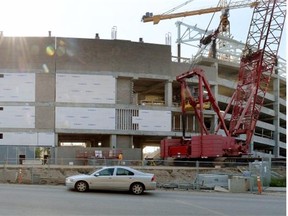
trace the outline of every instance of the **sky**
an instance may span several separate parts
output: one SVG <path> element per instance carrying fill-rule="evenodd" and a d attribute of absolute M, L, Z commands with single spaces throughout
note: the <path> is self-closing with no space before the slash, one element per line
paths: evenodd
<path fill-rule="evenodd" d="M 181 21 L 190 25 L 197 25 L 198 28 L 206 29 L 210 21 L 213 14 L 199 15 L 189 17 L 166 20 L 162 20 L 159 24 L 147 23 L 140 22 L 142 17 L 146 12 L 153 12 L 153 14 L 161 14 L 178 6 L 189 0 L 0 0 L 0 6 L 1 10 L 0 17 L 0 31 L 3 31 L 4 36 L 34 36 L 38 37 L 48 36 L 48 31 L 51 31 L 52 36 L 61 37 L 84 38 L 95 38 L 95 34 L 98 33 L 101 39 L 111 39 L 112 28 L 117 30 L 117 39 L 124 40 L 138 41 L 141 37 L 146 43 L 165 44 L 165 38 L 167 34 L 171 35 L 171 43 L 172 55 L 177 56 L 177 46 L 175 42 L 177 37 L 176 21 Z M 234 39 L 245 42 L 253 10 L 249 8 L 230 10 L 230 29 Z M 205 8 L 217 6 L 218 0 L 193 0 L 185 6 L 173 12 L 179 12 L 195 10 Z M 217 29 L 220 19 L 220 11 L 214 15 L 213 20 L 209 26 L 209 30 Z M 282 39 L 281 47 L 279 52 L 280 56 L 286 59 L 286 32 Z M 191 47 L 182 47 L 182 57 L 190 57 L 193 55 Z"/>

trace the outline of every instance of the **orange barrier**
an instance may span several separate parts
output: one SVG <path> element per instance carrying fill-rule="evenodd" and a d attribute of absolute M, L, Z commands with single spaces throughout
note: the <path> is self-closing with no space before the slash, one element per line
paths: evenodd
<path fill-rule="evenodd" d="M 258 193 L 261 194 L 262 192 L 262 186 L 260 176 L 257 176 L 257 181 Z"/>
<path fill-rule="evenodd" d="M 22 182 L 22 169 L 19 169 L 18 176 L 18 183 L 21 184 Z"/>

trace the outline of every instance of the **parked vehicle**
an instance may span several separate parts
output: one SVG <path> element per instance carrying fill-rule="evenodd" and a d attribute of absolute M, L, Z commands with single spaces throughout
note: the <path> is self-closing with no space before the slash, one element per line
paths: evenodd
<path fill-rule="evenodd" d="M 126 166 L 110 166 L 108 167 L 104 167 L 89 174 L 83 174 L 71 176 L 66 178 L 66 187 L 69 189 L 75 189 L 76 191 L 83 192 L 90 190 L 105 190 L 126 191 L 130 191 L 134 194 L 138 195 L 143 193 L 144 191 L 151 190 L 156 190 L 156 184 L 155 175 L 150 173 L 145 173 Z"/>

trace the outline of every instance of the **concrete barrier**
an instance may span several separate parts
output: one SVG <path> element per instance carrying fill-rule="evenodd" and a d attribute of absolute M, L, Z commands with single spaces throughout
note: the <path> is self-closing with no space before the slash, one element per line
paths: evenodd
<path fill-rule="evenodd" d="M 235 193 L 243 193 L 248 191 L 250 187 L 250 179 L 249 177 L 235 176 L 234 176 L 230 179 L 228 179 L 228 188 L 230 192 Z"/>
<path fill-rule="evenodd" d="M 23 165 L 42 165 L 43 163 L 43 161 L 41 160 L 23 160 Z"/>

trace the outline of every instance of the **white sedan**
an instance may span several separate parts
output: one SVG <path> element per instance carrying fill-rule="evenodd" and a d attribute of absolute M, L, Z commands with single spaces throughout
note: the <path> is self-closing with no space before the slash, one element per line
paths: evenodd
<path fill-rule="evenodd" d="M 71 176 L 66 178 L 66 185 L 68 189 L 74 189 L 80 192 L 84 192 L 88 190 L 109 190 L 130 191 L 135 194 L 142 194 L 146 190 L 155 190 L 156 186 L 155 175 L 150 173 L 145 173 L 131 168 L 126 166 L 112 166 L 108 167 L 104 167 L 90 174 L 83 174 Z"/>

